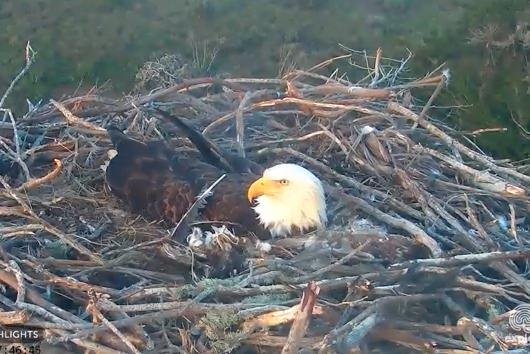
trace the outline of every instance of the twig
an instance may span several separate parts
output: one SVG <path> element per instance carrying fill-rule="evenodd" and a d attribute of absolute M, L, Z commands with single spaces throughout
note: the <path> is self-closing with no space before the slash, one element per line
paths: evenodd
<path fill-rule="evenodd" d="M 508 175 L 529 183 L 530 183 L 530 177 L 509 168 L 498 166 L 495 164 L 488 158 L 470 149 L 459 142 L 452 138 L 440 129 L 431 123 L 425 120 L 419 120 L 419 116 L 410 110 L 402 106 L 395 102 L 388 102 L 388 109 L 391 111 L 396 112 L 418 123 L 429 132 L 442 140 L 449 147 L 455 147 L 462 153 L 470 158 L 483 164 L 490 169 L 504 175 Z"/>
<path fill-rule="evenodd" d="M 460 172 L 469 176 L 470 181 L 479 187 L 495 193 L 502 194 L 506 196 L 519 197 L 527 195 L 527 191 L 523 188 L 502 180 L 486 172 L 479 171 L 442 153 L 430 148 L 428 148 L 417 145 L 412 148 L 417 152 L 427 153 L 447 163 Z"/>
<path fill-rule="evenodd" d="M 89 292 L 90 299 L 89 303 L 87 307 L 87 311 L 92 313 L 95 318 L 103 322 L 103 324 L 109 328 L 122 342 L 126 344 L 126 345 L 132 352 L 136 354 L 140 354 L 140 351 L 130 342 L 128 338 L 126 338 L 124 334 L 120 331 L 109 321 L 102 314 L 97 307 L 97 301 L 95 291 Z"/>
<path fill-rule="evenodd" d="M 79 346 L 95 353 L 102 354 L 127 354 L 126 352 L 115 350 L 99 343 L 89 340 L 76 338 L 72 338 L 71 341 L 72 342 Z M 67 336 L 68 332 L 64 330 L 58 329 L 53 329 L 52 332 L 61 336 L 58 338 L 63 338 Z M 54 338 L 47 338 L 48 342 L 62 342 L 62 340 L 58 340 Z"/>
<path fill-rule="evenodd" d="M 380 72 L 380 63 L 382 51 L 381 48 L 378 48 L 376 52 L 376 56 L 374 66 L 374 76 L 371 83 L 370 83 L 369 87 L 375 87 L 377 84 L 379 78 Z"/>
<path fill-rule="evenodd" d="M 36 57 L 36 52 L 34 52 L 30 45 L 29 40 L 26 45 L 26 50 L 25 48 L 26 53 L 25 64 L 24 68 L 17 74 L 8 87 L 0 100 L 0 108 L 4 107 L 5 102 L 7 98 L 17 83 L 26 73 L 34 62 Z"/>
<path fill-rule="evenodd" d="M 378 299 L 374 301 L 367 309 L 350 321 L 342 326 L 333 330 L 323 339 L 321 349 L 318 353 L 324 353 L 329 347 L 334 346 L 340 347 L 346 344 L 347 348 L 341 349 L 348 349 L 358 344 L 381 320 L 384 313 L 384 306 L 395 305 L 402 303 L 431 300 L 440 298 L 441 295 L 419 294 L 408 296 L 391 296 Z"/>
<path fill-rule="evenodd" d="M 245 331 L 250 332 L 256 329 L 259 329 L 272 327 L 287 323 L 295 320 L 297 315 L 300 310 L 300 304 L 296 305 L 286 309 L 272 311 L 258 315 L 246 320 L 242 325 L 242 327 Z M 321 307 L 313 305 L 312 314 L 322 314 L 323 310 Z M 308 284 L 305 285 L 306 289 L 309 284 Z"/>
<path fill-rule="evenodd" d="M 26 191 L 31 190 L 51 181 L 59 176 L 61 172 L 62 168 L 62 164 L 60 160 L 54 158 L 54 166 L 52 170 L 46 175 L 42 177 L 38 178 L 32 178 L 14 190 L 19 191 Z"/>
<path fill-rule="evenodd" d="M 252 94 L 250 92 L 246 92 L 238 107 L 235 114 L 236 122 L 236 142 L 238 143 L 238 147 L 240 156 L 245 157 L 244 137 L 245 135 L 245 126 L 243 118 L 243 111 L 245 107 L 252 98 Z"/>
<path fill-rule="evenodd" d="M 60 324 L 68 324 L 69 322 L 64 320 L 47 310 L 42 307 L 32 304 L 24 302 L 13 302 L 8 298 L 0 294 L 0 301 L 4 304 L 13 308 L 17 308 L 22 310 L 27 313 L 36 314 L 49 321 Z"/>
<path fill-rule="evenodd" d="M 460 266 L 478 263 L 484 263 L 523 258 L 530 258 L 530 250 L 524 250 L 520 251 L 492 252 L 486 253 L 474 254 L 458 255 L 451 257 L 444 258 L 422 259 L 413 260 L 397 264 L 391 265 L 389 269 L 405 269 L 417 265 L 444 267 L 449 267 Z"/>
<path fill-rule="evenodd" d="M 9 117 L 11 121 L 13 132 L 13 138 L 15 146 L 16 151 L 13 151 L 4 141 L 0 139 L 0 145 L 6 149 L 7 156 L 12 160 L 18 163 L 25 175 L 26 181 L 30 180 L 30 173 L 28 168 L 22 156 L 20 148 L 20 140 L 15 120 L 11 111 L 12 110 L 4 109 L 0 108 L 0 111 L 4 111 Z"/>
<path fill-rule="evenodd" d="M 372 240 L 367 240 L 359 246 L 337 261 L 327 266 L 317 270 L 309 275 L 300 277 L 296 279 L 297 283 L 305 282 L 318 278 L 344 264 L 348 262 L 354 258 L 367 247 L 372 244 Z"/>
<path fill-rule="evenodd" d="M 107 136 L 107 132 L 106 129 L 97 126 L 89 122 L 87 122 L 76 116 L 71 112 L 62 104 L 58 102 L 53 99 L 50 99 L 50 103 L 52 103 L 63 115 L 65 119 L 69 124 L 83 128 L 87 130 L 92 134 L 99 136 Z"/>
<path fill-rule="evenodd" d="M 29 205 L 20 198 L 4 179 L 0 175 L 0 183 L 4 188 L 9 196 L 17 202 L 23 209 L 25 214 L 32 219 L 43 226 L 46 231 L 54 235 L 73 248 L 81 254 L 87 255 L 90 259 L 102 264 L 101 258 L 95 255 L 89 250 L 85 247 L 74 240 L 73 240 L 71 236 L 65 234 L 35 214 Z"/>
<path fill-rule="evenodd" d="M 7 325 L 20 325 L 21 323 L 25 323 L 28 321 L 29 317 L 27 313 L 25 311 L 21 310 L 16 310 L 18 311 L 6 311 L 0 312 L 0 324 L 4 326 Z"/>
<path fill-rule="evenodd" d="M 14 260 L 10 260 L 12 261 L 9 261 L 9 270 L 14 273 L 18 283 L 17 293 L 16 304 L 17 304 L 21 303 L 25 301 L 26 289 L 24 281 L 24 277 L 22 271 L 18 265 Z"/>
<path fill-rule="evenodd" d="M 286 354 L 297 353 L 300 346 L 300 341 L 304 336 L 306 331 L 320 290 L 314 282 L 310 282 L 304 292 L 301 299 L 297 314 L 289 332 L 287 340 L 282 350 L 281 354 Z"/>
<path fill-rule="evenodd" d="M 416 128 L 420 121 L 423 121 L 427 112 L 435 99 L 441 91 L 441 90 L 446 83 L 448 79 L 448 74 L 443 74 L 434 91 L 427 102 L 422 109 L 422 110 L 419 115 L 417 121 L 415 121 L 412 127 L 412 129 L 416 129 Z"/>

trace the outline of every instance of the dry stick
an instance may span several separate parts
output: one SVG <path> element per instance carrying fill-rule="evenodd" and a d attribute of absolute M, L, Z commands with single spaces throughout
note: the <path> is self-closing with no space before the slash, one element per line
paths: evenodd
<path fill-rule="evenodd" d="M 326 83 L 329 84 L 343 85 L 345 86 L 350 84 L 340 79 L 336 80 L 330 76 L 326 76 L 314 73 L 307 71 L 299 70 L 295 70 L 290 74 L 289 75 L 293 77 L 295 76 L 298 81 L 302 76 L 306 76 L 312 78 L 321 80 Z M 312 85 L 305 85 L 309 90 L 312 89 Z M 303 85 L 300 82 L 299 83 L 299 85 Z"/>
<path fill-rule="evenodd" d="M 75 145 L 75 141 L 68 139 L 69 140 L 64 140 L 60 142 L 54 142 L 46 144 L 33 147 L 27 150 L 22 153 L 22 157 L 24 158 L 28 156 L 36 155 L 40 152 L 48 151 L 65 152 L 71 152 Z"/>
<path fill-rule="evenodd" d="M 327 131 L 321 130 L 317 131 L 295 138 L 289 138 L 274 140 L 267 141 L 260 143 L 247 144 L 247 150 L 256 149 L 260 149 L 272 145 L 282 145 L 292 143 L 305 141 L 315 137 L 323 135 L 327 135 Z"/>
<path fill-rule="evenodd" d="M 38 178 L 32 178 L 14 190 L 19 191 L 27 191 L 38 187 L 58 177 L 62 169 L 62 164 L 60 160 L 54 158 L 54 168 L 46 175 L 42 177 Z"/>
<path fill-rule="evenodd" d="M 28 315 L 25 311 L 21 310 L 17 310 L 15 311 L 6 311 L 0 312 L 0 325 L 19 325 L 22 323 L 26 323 L 29 319 Z"/>
<path fill-rule="evenodd" d="M 5 110 L 9 117 L 12 125 L 14 141 L 16 152 L 17 156 L 23 156 L 21 155 L 20 146 L 20 140 L 17 127 L 16 128 L 16 123 L 12 113 L 11 110 Z"/>
<path fill-rule="evenodd" d="M 251 332 L 257 329 L 260 329 L 278 326 L 295 320 L 298 313 L 300 309 L 300 304 L 297 304 L 289 308 L 271 311 L 254 316 L 251 318 L 246 320 L 241 326 L 243 330 L 247 332 Z M 323 314 L 323 309 L 318 306 L 314 306 L 312 314 Z"/>
<path fill-rule="evenodd" d="M 256 103 L 245 109 L 244 112 L 252 111 L 258 108 L 263 108 L 270 107 L 282 104 L 292 104 L 292 103 L 307 107 L 338 110 L 342 112 L 355 111 L 371 115 L 381 116 L 385 116 L 385 114 L 371 109 L 356 105 L 347 105 L 327 103 L 323 103 L 291 97 L 285 97 L 287 98 L 269 100 Z M 230 120 L 236 113 L 235 111 L 227 114 L 217 119 L 213 122 L 203 129 L 202 133 L 205 134 L 211 131 L 215 127 Z"/>
<path fill-rule="evenodd" d="M 508 131 L 508 128 L 500 127 L 498 128 L 484 128 L 478 129 L 471 131 L 463 131 L 462 134 L 467 135 L 477 136 L 483 133 L 494 132 L 504 132 Z"/>
<path fill-rule="evenodd" d="M 72 277 L 64 277 L 58 276 L 49 271 L 45 269 L 41 269 L 43 270 L 39 270 L 39 274 L 45 278 L 44 280 L 39 280 L 39 282 L 50 284 L 67 289 L 72 290 L 83 292 L 87 292 L 91 289 L 93 289 L 97 292 L 107 294 L 111 296 L 120 296 L 120 291 L 113 288 L 109 288 L 86 283 L 78 280 Z M 37 262 L 42 260 L 33 258 L 34 261 L 30 261 L 29 259 L 21 260 L 24 264 L 34 269 L 38 268 Z"/>
<path fill-rule="evenodd" d="M 142 327 L 138 325 L 133 326 L 127 327 L 139 338 L 141 343 L 145 344 L 145 348 L 152 349 L 154 345 L 151 339 L 146 332 Z M 116 314 L 119 316 L 119 319 L 130 319 L 131 317 L 126 313 L 120 310 L 117 305 L 113 302 L 104 298 L 100 298 L 98 303 L 106 305 L 108 312 Z"/>
<path fill-rule="evenodd" d="M 380 63 L 382 52 L 381 48 L 378 48 L 376 52 L 376 56 L 374 66 L 374 76 L 369 86 L 370 88 L 375 87 L 378 81 L 380 74 Z"/>
<path fill-rule="evenodd" d="M 492 263 L 492 267 L 502 274 L 510 281 L 520 287 L 530 296 L 530 281 L 520 274 L 517 273 L 509 267 L 504 263 Z"/>
<path fill-rule="evenodd" d="M 214 287 L 203 291 L 193 299 L 189 301 L 182 307 L 178 309 L 139 315 L 134 317 L 111 322 L 116 328 L 136 324 L 147 323 L 152 321 L 161 320 L 166 318 L 183 316 L 184 312 L 194 305 L 205 305 L 198 303 L 217 291 Z M 85 337 L 99 333 L 109 329 L 105 326 L 98 326 L 85 330 L 76 332 L 75 334 L 69 334 L 62 337 L 59 341 L 63 341 L 72 340 Z M 109 310 L 115 309 L 114 306 L 113 308 L 109 308 Z"/>
<path fill-rule="evenodd" d="M 212 310 L 220 310 L 224 309 L 227 310 L 231 309 L 236 310 L 240 308 L 240 305 L 236 304 L 215 304 L 207 303 L 197 304 L 192 301 L 170 301 L 166 302 L 162 302 L 138 304 L 124 305 L 116 305 L 115 309 L 118 309 L 126 313 L 135 312 L 140 312 L 161 311 L 177 309 L 187 309 L 190 311 L 203 313 Z M 100 307 L 105 310 L 110 310 L 114 307 L 108 305 L 110 304 L 100 305 Z"/>
<path fill-rule="evenodd" d="M 509 205 L 510 212 L 510 216 L 511 222 L 510 232 L 514 238 L 521 247 L 525 247 L 524 246 L 517 234 L 516 221 L 516 215 L 514 206 L 511 202 Z"/>
<path fill-rule="evenodd" d="M 484 189 L 491 192 L 501 194 L 505 196 L 511 196 L 518 197 L 526 195 L 525 189 L 516 186 L 491 175 L 487 172 L 482 172 L 472 168 L 456 160 L 433 149 L 420 146 L 421 145 L 415 145 L 412 150 L 419 152 L 429 154 L 438 159 L 445 162 L 458 171 L 470 177 L 470 181 L 475 184 L 480 188 Z"/>
<path fill-rule="evenodd" d="M 36 57 L 36 54 L 31 47 L 29 40 L 26 45 L 26 63 L 24 67 L 16 76 L 11 82 L 7 89 L 0 100 L 0 108 L 3 107 L 7 98 L 17 83 L 26 73 L 34 62 Z M 28 54 L 31 53 L 31 56 Z"/>
<path fill-rule="evenodd" d="M 18 133 L 14 119 L 10 110 L 0 109 L 0 111 L 6 111 L 10 118 L 11 119 L 16 151 L 14 151 L 2 140 L 0 140 L 0 146 L 5 148 L 7 157 L 16 162 L 21 167 L 27 181 L 31 178 L 29 170 L 20 152 L 19 140 Z"/>
<path fill-rule="evenodd" d="M 4 296 L 0 294 L 0 302 L 7 306 L 20 309 L 28 313 L 36 314 L 45 319 L 61 325 L 71 324 L 67 321 L 66 321 L 47 310 L 39 306 L 32 304 L 24 302 L 20 302 L 16 303 Z"/>
<path fill-rule="evenodd" d="M 16 216 L 24 218 L 28 217 L 24 212 L 23 208 L 19 206 L 15 207 L 1 207 L 0 205 L 0 216 Z"/>
<path fill-rule="evenodd" d="M 99 320 L 113 332 L 132 352 L 136 354 L 141 354 L 138 350 L 121 331 L 120 331 L 109 321 L 105 318 L 101 312 L 97 307 L 97 300 L 95 294 L 91 294 L 91 299 L 87 308 L 87 312 L 92 312 L 93 316 Z M 92 290 L 91 293 L 95 293 Z"/>
<path fill-rule="evenodd" d="M 37 305 L 35 305 L 24 303 L 25 308 L 30 305 L 41 310 L 31 310 L 39 313 L 44 312 L 49 313 L 53 318 L 55 322 L 83 323 L 85 322 L 76 316 L 49 302 L 42 298 L 39 293 L 27 285 L 26 294 L 27 299 Z M 2 270 L 0 270 L 0 281 L 6 284 L 10 287 L 15 290 L 17 289 L 17 283 L 16 279 L 12 274 Z M 8 302 L 11 300 L 6 298 Z M 14 302 L 13 304 L 8 306 L 14 306 Z M 3 302 L 5 303 L 4 298 Z"/>
<path fill-rule="evenodd" d="M 127 354 L 126 352 L 118 351 L 98 343 L 85 339 L 73 338 L 71 341 L 75 344 L 89 351 L 93 351 L 94 353 L 101 354 Z M 63 337 L 67 336 L 68 332 L 63 330 L 57 329 L 50 330 Z M 54 339 L 48 339 L 48 341 L 53 343 Z"/>
<path fill-rule="evenodd" d="M 240 156 L 245 157 L 244 137 L 245 127 L 243 117 L 243 111 L 246 106 L 253 96 L 251 92 L 246 92 L 244 97 L 241 101 L 237 109 L 235 114 L 236 122 L 236 139 Z"/>
<path fill-rule="evenodd" d="M 377 171 L 372 165 L 368 164 L 360 158 L 354 155 L 353 151 L 357 147 L 354 145 L 348 152 L 348 150 L 337 136 L 335 135 L 324 126 L 320 123 L 319 125 L 322 129 L 327 137 L 331 139 L 334 143 L 338 145 L 348 160 L 355 164 L 366 171 L 368 173 L 372 175 L 378 175 Z"/>
<path fill-rule="evenodd" d="M 430 223 L 434 225 L 438 225 L 443 224 L 438 220 L 438 217 L 432 209 L 427 199 L 424 195 L 423 190 L 419 185 L 419 184 L 412 180 L 407 173 L 403 170 L 395 166 L 394 172 L 399 184 L 404 190 L 409 192 L 420 205 L 422 209 Z"/>
<path fill-rule="evenodd" d="M 103 109 L 99 108 L 82 111 L 76 114 L 77 117 L 86 117 L 104 114 L 107 113 L 121 113 L 140 106 L 173 93 L 191 89 L 193 87 L 197 87 L 201 84 L 208 86 L 216 83 L 235 89 L 242 90 L 238 85 L 229 81 L 212 78 L 207 77 L 187 80 L 177 85 L 158 91 L 154 93 L 139 97 L 138 99 L 119 105 L 117 103 L 112 107 Z M 29 123 L 37 121 L 43 121 L 56 116 L 56 112 L 53 110 L 36 117 L 25 120 Z M 75 102 L 75 100 L 80 98 L 76 98 L 65 101 L 66 102 Z M 108 106 L 111 105 L 107 102 L 102 102 Z M 85 97 L 81 97 L 82 100 Z"/>
<path fill-rule="evenodd" d="M 9 269 L 5 269 L 14 273 L 18 284 L 17 290 L 17 294 L 16 303 L 17 305 L 21 303 L 25 302 L 26 290 L 26 288 L 22 271 L 19 266 L 14 260 L 10 260 L 9 263 Z"/>
<path fill-rule="evenodd" d="M 402 346 L 414 349 L 420 352 L 424 352 L 428 349 L 431 350 L 427 352 L 432 352 L 433 346 L 431 339 L 425 339 L 415 335 L 415 333 L 411 331 L 398 329 L 388 327 L 376 328 L 370 336 L 370 337 L 375 338 L 379 341 L 380 340 L 396 343 Z"/>
<path fill-rule="evenodd" d="M 416 129 L 419 122 L 424 120 L 427 112 L 431 106 L 435 98 L 438 96 L 446 82 L 447 78 L 446 75 L 442 75 L 441 79 L 437 85 L 434 91 L 418 116 L 418 120 L 413 123 L 412 130 Z"/>
<path fill-rule="evenodd" d="M 328 83 L 303 90 L 302 92 L 306 95 L 325 95 L 342 94 L 354 97 L 354 98 L 377 99 L 387 99 L 392 95 L 392 91 L 386 89 L 380 88 L 378 89 L 361 87 L 357 86 L 346 86 L 345 84 L 337 83 Z"/>
<path fill-rule="evenodd" d="M 3 178 L 4 177 L 0 176 L 0 184 L 3 185 L 7 195 L 16 201 L 23 209 L 26 216 L 41 224 L 45 229 L 49 233 L 54 235 L 66 244 L 75 249 L 78 253 L 88 256 L 92 260 L 101 264 L 103 264 L 102 259 L 98 256 L 94 255 L 92 252 L 82 245 L 77 242 L 69 235 L 65 234 L 61 231 L 41 218 L 37 215 L 35 213 L 27 203 L 21 199 Z"/>
<path fill-rule="evenodd" d="M 425 77 L 427 78 L 417 80 L 412 82 L 399 85 L 394 85 L 386 88 L 388 89 L 397 90 L 412 88 L 428 87 L 437 86 L 444 76 L 445 75 L 441 74 L 433 77 Z M 439 68 L 444 65 L 443 63 Z"/>
<path fill-rule="evenodd" d="M 441 139 L 449 147 L 456 147 L 458 151 L 464 154 L 470 158 L 483 164 L 490 169 L 504 175 L 508 175 L 529 183 L 530 183 L 530 176 L 525 175 L 512 169 L 499 166 L 484 156 L 472 150 L 451 137 L 434 125 L 426 120 L 419 120 L 419 116 L 417 114 L 395 102 L 388 102 L 388 108 L 389 110 L 400 114 L 416 122 L 430 133 Z"/>
<path fill-rule="evenodd" d="M 412 260 L 392 265 L 388 268 L 392 270 L 409 268 L 416 265 L 444 267 L 450 267 L 461 266 L 478 263 L 482 263 L 516 259 L 523 258 L 530 258 L 530 250 L 522 250 L 520 251 L 492 252 L 475 254 L 455 255 L 457 256 L 443 258 L 421 259 Z"/>
<path fill-rule="evenodd" d="M 416 241 L 429 249 L 433 257 L 440 257 L 442 254 L 442 250 L 436 241 L 415 224 L 403 218 L 394 217 L 381 211 L 364 200 L 360 198 L 349 195 L 335 188 L 336 193 L 340 194 L 342 198 L 350 201 L 356 205 L 367 214 L 393 227 L 406 231 L 412 235 Z"/>
<path fill-rule="evenodd" d="M 216 127 L 228 121 L 239 114 L 241 119 L 243 119 L 243 113 L 249 112 L 253 110 L 260 101 L 267 101 L 271 99 L 271 96 L 275 98 L 279 97 L 277 93 L 272 96 L 270 90 L 259 90 L 252 93 L 248 98 L 246 94 L 243 100 L 247 100 L 244 107 L 239 106 L 239 108 L 222 116 L 217 118 L 202 130 L 202 134 L 207 134 Z M 259 102 L 248 106 L 248 101 L 252 102 L 253 100 Z M 303 114 L 303 112 L 300 113 Z"/>
<path fill-rule="evenodd" d="M 353 250 L 345 256 L 340 259 L 332 264 L 325 267 L 321 268 L 314 272 L 306 276 L 303 276 L 296 278 L 296 282 L 300 283 L 301 282 L 306 282 L 312 279 L 317 278 L 329 272 L 346 263 L 357 256 L 359 252 L 361 252 L 373 242 L 369 239 Z"/>
<path fill-rule="evenodd" d="M 252 307 L 248 309 L 243 309 L 238 311 L 237 314 L 240 318 L 247 320 L 251 320 L 251 321 L 257 317 L 265 314 L 269 314 L 277 311 L 281 311 L 290 310 L 288 307 L 280 305 L 268 305 L 252 304 Z M 257 328 L 254 326 L 250 325 L 249 328 L 252 327 Z M 256 326 L 259 327 L 261 326 Z"/>
<path fill-rule="evenodd" d="M 321 349 L 318 353 L 323 353 L 341 338 L 351 347 L 357 344 L 381 321 L 383 313 L 380 313 L 380 307 L 386 306 L 394 304 L 406 303 L 410 301 L 421 301 L 439 299 L 441 295 L 431 294 L 415 294 L 417 295 L 390 296 L 374 300 L 370 306 L 360 314 L 344 325 L 331 331 L 323 340 Z"/>
<path fill-rule="evenodd" d="M 297 353 L 300 346 L 300 341 L 304 336 L 308 326 L 317 298 L 318 294 L 320 290 L 314 282 L 310 282 L 304 292 L 301 299 L 298 311 L 289 333 L 286 343 L 282 350 L 281 354 L 292 354 Z"/>
<path fill-rule="evenodd" d="M 347 55 L 343 55 L 327 59 L 322 62 L 315 65 L 307 70 L 305 71 L 308 72 L 312 72 L 329 65 L 333 63 L 334 61 L 346 58 L 350 58 L 353 54 L 345 54 Z M 289 80 L 294 81 L 297 77 L 295 74 L 293 78 L 293 74 L 294 74 L 300 71 L 296 70 L 294 71 L 286 74 L 283 78 L 285 80 Z"/>
<path fill-rule="evenodd" d="M 348 105 L 328 103 L 316 102 L 309 100 L 291 97 L 286 97 L 286 98 L 271 100 L 258 103 L 253 105 L 251 108 L 258 108 L 274 106 L 280 104 L 287 104 L 292 103 L 304 106 L 309 106 L 315 108 L 331 109 L 338 110 L 346 112 L 351 111 L 355 111 L 371 115 L 381 116 L 385 116 L 385 113 L 384 113 L 371 109 L 356 105 Z"/>
<path fill-rule="evenodd" d="M 70 111 L 62 104 L 50 98 L 50 101 L 63 115 L 65 119 L 69 124 L 83 128 L 88 130 L 92 134 L 99 136 L 107 136 L 107 132 L 106 129 L 100 127 L 94 124 L 87 122 L 76 116 Z"/>
<path fill-rule="evenodd" d="M 201 305 L 200 311 L 207 311 L 208 306 L 212 307 L 216 306 L 220 307 L 227 306 L 231 304 L 222 305 L 216 304 L 198 304 L 201 298 L 211 294 L 216 294 L 224 296 L 253 296 L 263 294 L 269 294 L 291 292 L 304 289 L 308 284 L 293 285 L 295 286 L 279 285 L 262 286 L 251 288 L 231 288 L 219 286 L 215 289 L 201 293 L 194 299 L 183 304 L 184 306 L 175 309 L 171 309 L 163 311 L 157 311 L 146 314 L 134 316 L 129 319 L 118 320 L 110 322 L 118 328 L 135 324 L 146 323 L 163 319 L 182 316 L 188 308 L 193 313 L 193 304 Z M 333 279 L 327 279 L 316 282 L 318 287 L 324 290 L 329 291 L 345 288 L 348 284 L 358 280 L 360 276 L 352 276 Z M 73 338 L 81 338 L 107 330 L 107 327 L 99 326 L 76 332 L 75 334 L 69 334 L 60 340 L 70 340 Z M 362 276 L 367 279 L 376 279 L 382 275 L 379 273 L 367 273 Z M 388 276 L 394 276 L 403 272 L 400 270 L 387 272 Z M 124 310 L 124 306 L 136 306 L 134 305 L 119 305 L 120 309 Z"/>
<path fill-rule="evenodd" d="M 343 336 L 347 336 L 348 348 L 349 349 L 355 346 L 362 341 L 374 327 L 378 324 L 380 320 L 378 317 L 377 313 L 371 313 L 375 310 L 371 307 L 370 307 L 345 325 L 337 329 L 332 331 L 325 336 L 321 343 L 319 353 L 320 354 L 326 353 L 339 337 Z"/>
<path fill-rule="evenodd" d="M 180 316 L 184 313 L 185 309 L 180 308 L 178 309 L 170 310 L 158 312 L 154 312 L 142 315 L 138 315 L 130 318 L 109 322 L 118 328 L 138 324 L 144 324 L 170 318 L 176 318 Z M 74 341 L 77 339 L 87 337 L 91 335 L 100 333 L 109 330 L 106 326 L 99 325 L 77 331 L 75 334 L 67 333 L 60 337 L 53 340 L 57 342 L 68 341 Z"/>
<path fill-rule="evenodd" d="M 458 220 L 453 216 L 438 202 L 437 198 L 432 195 L 421 187 L 418 183 L 412 180 L 404 170 L 397 168 L 396 173 L 400 178 L 405 189 L 411 191 L 416 199 L 425 206 L 425 210 L 432 214 L 431 209 L 433 210 L 454 229 L 456 236 L 463 246 L 475 250 L 482 249 L 482 246 L 478 245 L 476 239 L 470 236 L 468 232 L 462 226 Z"/>
<path fill-rule="evenodd" d="M 278 336 L 272 335 L 262 332 L 257 332 L 250 335 L 249 337 L 242 339 L 243 342 L 249 344 L 254 345 L 261 348 L 266 347 L 276 347 L 280 348 L 284 346 L 288 338 L 282 336 Z M 318 336 L 317 337 L 305 338 L 301 338 L 300 345 L 305 349 L 311 349 L 315 350 L 318 344 L 322 339 L 322 337 Z"/>

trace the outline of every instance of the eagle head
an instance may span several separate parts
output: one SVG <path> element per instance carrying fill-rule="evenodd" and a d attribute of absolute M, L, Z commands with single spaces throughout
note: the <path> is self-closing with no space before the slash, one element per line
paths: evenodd
<path fill-rule="evenodd" d="M 273 237 L 287 235 L 296 229 L 303 231 L 314 227 L 319 228 L 323 227 L 327 222 L 325 195 L 321 181 L 310 171 L 296 164 L 279 164 L 265 170 L 262 176 L 251 184 L 247 192 L 249 202 L 256 200 L 257 204 L 254 209 L 260 222 L 268 229 Z"/>

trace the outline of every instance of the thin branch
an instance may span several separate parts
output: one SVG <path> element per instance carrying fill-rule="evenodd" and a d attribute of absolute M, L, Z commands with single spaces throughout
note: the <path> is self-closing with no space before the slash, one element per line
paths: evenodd
<path fill-rule="evenodd" d="M 23 69 L 19 72 L 11 82 L 0 100 L 0 108 L 4 107 L 5 102 L 7 98 L 10 94 L 18 82 L 26 73 L 34 62 L 36 57 L 36 52 L 34 52 L 30 45 L 29 40 L 26 45 L 26 50 L 25 48 L 26 56 L 25 65 Z"/>

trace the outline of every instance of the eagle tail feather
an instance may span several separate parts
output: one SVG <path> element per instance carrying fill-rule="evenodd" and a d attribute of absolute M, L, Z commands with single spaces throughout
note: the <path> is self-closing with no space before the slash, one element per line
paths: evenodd
<path fill-rule="evenodd" d="M 217 146 L 214 142 L 207 138 L 182 119 L 172 115 L 161 109 L 153 107 L 154 110 L 168 121 L 177 126 L 189 139 L 197 148 L 202 155 L 206 160 L 209 163 L 228 172 L 233 172 L 234 170 L 221 148 Z"/>

